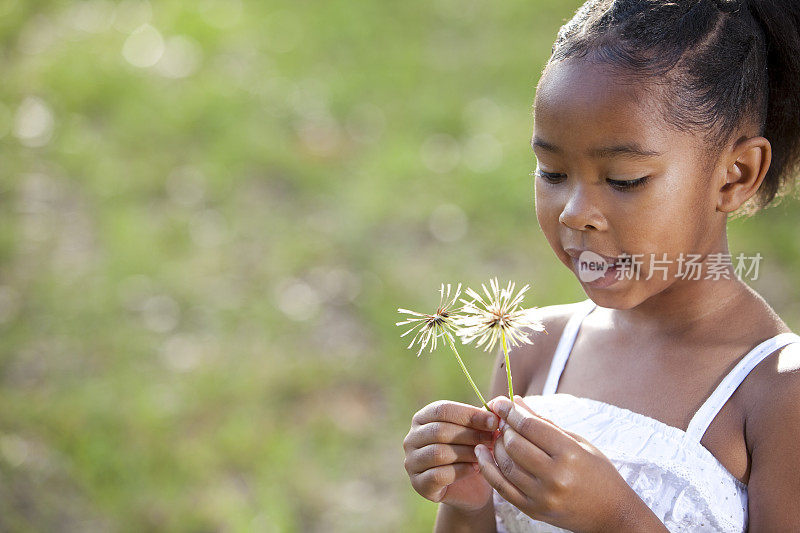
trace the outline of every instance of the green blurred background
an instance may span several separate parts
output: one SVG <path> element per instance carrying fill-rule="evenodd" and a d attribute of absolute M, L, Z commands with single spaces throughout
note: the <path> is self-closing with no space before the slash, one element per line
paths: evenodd
<path fill-rule="evenodd" d="M 452 356 L 445 352 L 416 358 L 399 336 L 397 306 L 424 310 L 436 304 L 441 281 L 475 285 L 493 276 L 533 285 L 525 304 L 541 306 L 586 298 L 574 276 L 558 262 L 537 227 L 532 201 L 531 109 L 533 90 L 558 28 L 580 3 L 549 0 L 284 1 L 0 1 L 1 76 L 0 107 L 0 531 L 430 531 L 437 506 L 414 493 L 403 469 L 402 442 L 414 411 L 440 397 L 474 403 L 473 394 Z M 731 252 L 764 255 L 759 279 L 751 282 L 793 328 L 800 331 L 798 205 L 788 201 L 755 217 L 730 223 Z M 487 390 L 492 357 L 471 347 L 463 354 L 481 388 Z"/>

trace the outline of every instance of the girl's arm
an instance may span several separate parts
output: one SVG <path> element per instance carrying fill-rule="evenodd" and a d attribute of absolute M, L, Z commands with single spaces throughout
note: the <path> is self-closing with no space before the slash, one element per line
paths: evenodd
<path fill-rule="evenodd" d="M 490 499 L 486 507 L 478 511 L 471 513 L 464 512 L 445 504 L 440 503 L 434 528 L 434 533 L 472 533 L 477 532 L 496 533 L 496 526 L 493 503 Z"/>
<path fill-rule="evenodd" d="M 796 531 L 800 522 L 800 425 L 800 344 L 792 343 L 781 350 L 777 359 L 769 358 L 767 364 L 772 360 L 778 362 L 764 369 L 768 373 L 759 389 L 763 391 L 751 414 L 748 414 L 746 432 L 752 436 L 751 469 L 748 487 L 749 533 L 757 533 L 779 531 Z"/>

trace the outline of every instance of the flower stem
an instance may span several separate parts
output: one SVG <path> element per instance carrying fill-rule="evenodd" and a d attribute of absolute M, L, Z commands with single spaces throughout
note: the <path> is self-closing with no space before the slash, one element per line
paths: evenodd
<path fill-rule="evenodd" d="M 505 360 L 505 364 L 507 372 L 507 379 L 509 391 L 509 398 L 512 402 L 514 401 L 511 371 L 507 345 L 506 340 L 505 330 L 501 328 L 502 345 L 504 352 Z"/>
<path fill-rule="evenodd" d="M 488 406 L 484 398 L 476 385 L 471 377 L 457 351 L 452 339 L 449 335 L 445 335 L 456 357 L 458 362 L 470 383 L 472 387 L 480 399 L 483 405 L 487 410 L 487 411 L 492 412 Z"/>

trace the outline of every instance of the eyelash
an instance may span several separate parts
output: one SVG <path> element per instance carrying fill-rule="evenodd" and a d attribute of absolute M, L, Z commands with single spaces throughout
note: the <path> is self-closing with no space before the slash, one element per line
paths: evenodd
<path fill-rule="evenodd" d="M 643 186 L 648 180 L 650 176 L 646 176 L 633 180 L 607 180 L 607 182 L 620 191 L 629 191 Z M 564 176 L 563 174 L 553 173 L 548 173 L 537 169 L 533 174 L 536 176 L 540 177 L 550 184 L 555 184 L 560 182 Z"/>

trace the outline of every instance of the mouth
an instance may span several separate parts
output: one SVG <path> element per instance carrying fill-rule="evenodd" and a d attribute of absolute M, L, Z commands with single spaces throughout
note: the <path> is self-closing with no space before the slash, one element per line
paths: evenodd
<path fill-rule="evenodd" d="M 610 268 L 630 263 L 632 259 L 630 255 L 624 252 L 618 255 L 612 256 L 599 253 L 589 249 L 565 248 L 564 251 L 573 259 L 579 259 L 584 252 L 590 252 L 604 259 Z"/>
<path fill-rule="evenodd" d="M 629 262 L 629 258 L 616 256 L 616 258 L 592 253 L 593 257 L 570 257 L 572 264 L 572 268 L 583 285 L 595 289 L 605 289 L 618 284 L 625 276 L 623 273 L 631 269 L 625 264 Z"/>

